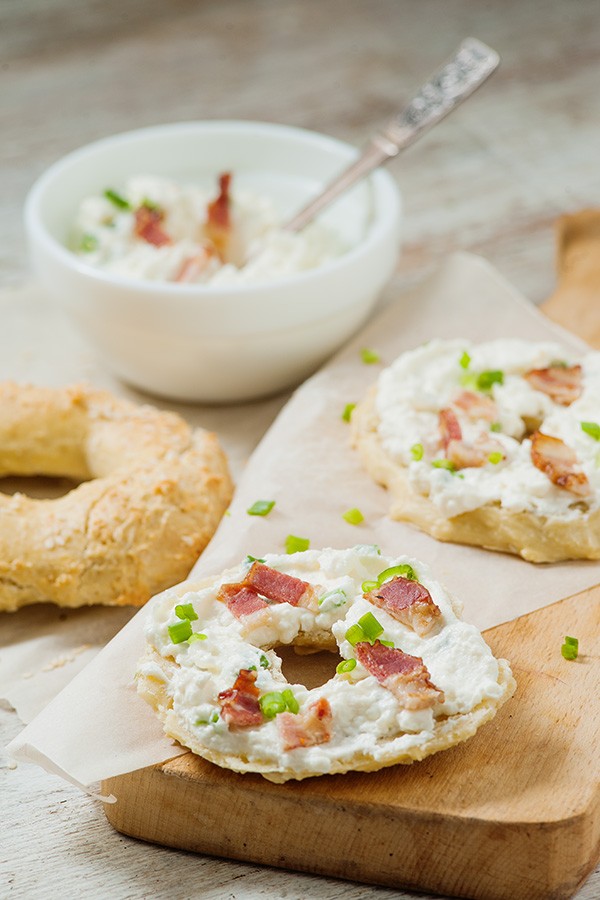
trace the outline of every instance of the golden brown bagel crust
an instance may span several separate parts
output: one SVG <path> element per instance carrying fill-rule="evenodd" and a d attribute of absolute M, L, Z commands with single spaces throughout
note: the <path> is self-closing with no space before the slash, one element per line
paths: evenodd
<path fill-rule="evenodd" d="M 57 500 L 35 500 L 20 494 L 0 496 L 0 611 L 13 611 L 24 605 L 49 601 L 68 608 L 91 605 L 142 605 L 151 595 L 184 579 L 212 536 L 233 493 L 226 460 L 215 435 L 191 428 L 180 416 L 117 398 L 106 392 L 82 386 L 55 389 L 0 382 L 0 475 L 49 475 L 88 480 Z"/>

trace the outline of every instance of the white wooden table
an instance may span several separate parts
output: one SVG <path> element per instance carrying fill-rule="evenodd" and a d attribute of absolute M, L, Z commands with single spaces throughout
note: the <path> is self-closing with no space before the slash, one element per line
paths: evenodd
<path fill-rule="evenodd" d="M 1 12 L 0 95 L 2 104 L 0 274 L 4 284 L 17 284 L 28 276 L 20 219 L 24 196 L 33 179 L 62 153 L 103 135 L 155 123 L 198 118 L 251 118 L 300 125 L 360 144 L 469 33 L 498 48 L 504 65 L 490 83 L 451 119 L 390 167 L 403 189 L 406 211 L 403 254 L 399 266 L 397 285 L 414 281 L 454 248 L 481 252 L 533 301 L 540 301 L 553 290 L 553 220 L 561 213 L 600 202 L 600 63 L 597 52 L 600 29 L 599 0 L 506 0 L 502 3 L 478 4 L 464 0 L 255 0 L 223 0 L 213 3 L 190 0 L 108 0 L 73 3 L 68 0 L 3 0 Z M 0 757 L 0 897 L 47 898 L 249 898 L 376 898 L 409 896 L 399 892 L 195 856 L 137 843 L 112 832 L 99 805 L 58 779 L 32 767 L 8 768 Z M 0 740 L 4 745 L 21 727 L 13 712 L 0 706 Z M 591 900 L 600 896 L 600 872 L 594 873 L 577 898 Z M 279 407 L 273 402 L 264 426 Z"/>

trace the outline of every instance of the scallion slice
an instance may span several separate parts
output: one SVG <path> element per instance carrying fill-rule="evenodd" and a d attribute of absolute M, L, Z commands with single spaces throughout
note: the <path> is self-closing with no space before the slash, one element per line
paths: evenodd
<path fill-rule="evenodd" d="M 493 451 L 488 456 L 488 460 L 491 464 L 496 465 L 500 463 L 504 458 L 502 453 L 498 451 Z"/>
<path fill-rule="evenodd" d="M 296 536 L 291 534 L 286 537 L 285 542 L 286 553 L 291 554 L 308 550 L 310 546 L 310 540 L 306 538 Z"/>
<path fill-rule="evenodd" d="M 269 666 L 269 661 L 267 657 L 263 654 L 261 654 L 259 660 L 261 668 L 268 668 Z"/>
<path fill-rule="evenodd" d="M 564 659 L 569 660 L 573 660 L 577 659 L 578 655 L 578 648 L 571 644 L 563 643 L 561 647 L 561 653 Z"/>
<path fill-rule="evenodd" d="M 424 450 L 422 443 L 416 443 L 410 448 L 410 452 L 412 457 L 414 461 L 419 461 L 423 458 Z"/>
<path fill-rule="evenodd" d="M 464 369 L 468 369 L 471 361 L 471 357 L 465 349 L 459 359 L 459 363 L 460 367 Z"/>
<path fill-rule="evenodd" d="M 373 581 L 367 580 L 362 583 L 361 588 L 365 594 L 376 589 L 380 586 L 378 581 Z"/>
<path fill-rule="evenodd" d="M 356 667 L 357 663 L 356 659 L 352 658 L 351 659 L 343 660 L 337 665 L 336 670 L 337 673 L 342 674 L 352 671 Z"/>
<path fill-rule="evenodd" d="M 503 384 L 504 380 L 504 373 L 500 370 L 489 370 L 480 373 L 477 377 L 477 388 L 481 391 L 488 391 L 492 389 L 493 384 Z"/>
<path fill-rule="evenodd" d="M 350 524 L 355 526 L 358 525 L 364 521 L 364 516 L 361 511 L 357 508 L 351 508 L 341 515 L 343 519 Z"/>
<path fill-rule="evenodd" d="M 348 403 L 344 408 L 341 417 L 344 422 L 350 422 L 352 413 L 356 406 L 356 403 Z"/>
<path fill-rule="evenodd" d="M 247 514 L 254 516 L 266 516 L 272 510 L 275 505 L 275 500 L 256 500 L 247 510 Z"/>
<path fill-rule="evenodd" d="M 586 421 L 582 421 L 580 424 L 582 430 L 596 441 L 600 441 L 600 424 L 594 422 Z"/>
<path fill-rule="evenodd" d="M 374 364 L 380 362 L 380 356 L 378 352 L 374 350 L 367 348 L 363 348 L 360 352 L 361 358 L 363 363 L 368 364 Z"/>
<path fill-rule="evenodd" d="M 328 600 L 332 601 L 332 606 L 335 608 L 343 605 L 347 600 L 347 596 L 341 588 L 336 588 L 327 592 L 318 598 L 318 605 L 320 606 Z M 338 598 L 336 603 L 335 600 L 336 596 Z"/>
<path fill-rule="evenodd" d="M 455 463 L 448 459 L 444 458 L 440 458 L 432 461 L 432 467 L 446 470 L 452 473 L 456 472 L 456 467 Z"/>
<path fill-rule="evenodd" d="M 183 619 L 182 621 L 168 626 L 168 631 L 170 639 L 173 644 L 178 644 L 188 640 L 192 633 L 192 629 L 190 621 L 187 619 Z"/>
<path fill-rule="evenodd" d="M 98 239 L 94 235 L 90 234 L 83 234 L 80 243 L 80 250 L 83 252 L 92 252 L 96 250 L 98 246 Z"/>
<path fill-rule="evenodd" d="M 353 624 L 346 632 L 345 635 L 345 639 L 353 646 L 360 642 L 365 641 L 366 637 L 363 630 L 361 626 L 357 624 Z"/>
<path fill-rule="evenodd" d="M 207 635 L 200 632 L 196 632 L 191 635 L 188 640 L 189 645 L 196 642 L 207 640 Z"/>
<path fill-rule="evenodd" d="M 490 431 L 493 432 L 501 432 L 502 428 L 501 423 L 499 422 L 492 422 L 490 426 Z"/>
<path fill-rule="evenodd" d="M 386 647 L 395 648 L 395 645 L 393 641 L 391 641 L 380 639 L 380 643 Z"/>
<path fill-rule="evenodd" d="M 198 620 L 198 616 L 195 611 L 192 603 L 187 603 L 185 604 L 180 604 L 175 606 L 175 612 L 177 616 L 181 619 L 186 619 L 190 621 Z"/>
<path fill-rule="evenodd" d="M 277 692 L 268 692 L 259 698 L 259 704 L 262 712 L 265 717 L 270 719 L 275 717 L 278 714 L 285 711 L 287 707 L 286 701 L 281 693 Z"/>
<path fill-rule="evenodd" d="M 104 196 L 118 208 L 122 210 L 130 210 L 131 206 L 129 202 L 122 196 L 112 189 L 109 188 L 104 191 Z"/>
<path fill-rule="evenodd" d="M 358 623 L 365 636 L 371 643 L 384 632 L 384 628 L 371 612 L 368 612 L 358 619 Z"/>
<path fill-rule="evenodd" d="M 247 563 L 251 563 L 257 562 L 263 564 L 265 563 L 265 559 L 261 558 L 257 558 L 250 555 L 247 555 L 245 559 L 246 564 Z"/>
<path fill-rule="evenodd" d="M 413 567 L 409 564 L 399 564 L 399 565 L 387 568 L 379 574 L 377 581 L 377 588 L 393 578 L 399 576 L 406 578 L 413 581 L 418 581 L 417 576 Z"/>
<path fill-rule="evenodd" d="M 291 713 L 296 714 L 299 712 L 299 704 L 293 693 L 291 689 L 286 689 L 282 691 L 281 695 L 285 703 L 287 708 Z"/>

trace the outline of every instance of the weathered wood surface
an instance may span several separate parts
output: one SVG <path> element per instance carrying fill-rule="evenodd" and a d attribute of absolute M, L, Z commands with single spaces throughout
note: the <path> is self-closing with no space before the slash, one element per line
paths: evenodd
<path fill-rule="evenodd" d="M 557 216 L 600 202 L 600 62 L 597 55 L 600 15 L 598 0 L 555 0 L 477 4 L 464 0 L 278 0 L 221 0 L 220 4 L 193 0 L 88 0 L 74 5 L 70 0 L 4 0 L 0 14 L 0 87 L 2 126 L 0 149 L 0 278 L 12 284 L 26 277 L 26 255 L 20 222 L 23 197 L 35 177 L 64 152 L 106 134 L 159 122 L 212 117 L 251 118 L 296 124 L 360 143 L 468 33 L 484 39 L 501 51 L 504 65 L 494 79 L 455 116 L 390 167 L 405 193 L 406 219 L 397 287 L 418 277 L 457 247 L 482 253 L 536 303 L 551 294 L 555 284 L 553 222 Z M 20 766 L 16 771 L 0 767 L 0 808 L 3 824 L 0 857 L 0 896 L 23 897 L 187 898 L 330 898 L 406 897 L 405 893 L 191 855 L 135 842 L 113 833 L 97 804 L 39 769 Z M 10 712 L 0 709 L 0 735 L 7 741 L 21 727 Z M 595 900 L 600 894 L 600 872 L 595 872 L 578 895 L 578 900 Z"/>

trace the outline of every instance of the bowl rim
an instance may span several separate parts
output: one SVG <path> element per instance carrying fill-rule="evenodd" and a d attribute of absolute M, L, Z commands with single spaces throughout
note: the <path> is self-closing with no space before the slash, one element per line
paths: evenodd
<path fill-rule="evenodd" d="M 398 185 L 389 173 L 378 168 L 364 180 L 371 181 L 380 211 L 376 210 L 366 238 L 341 255 L 325 262 L 315 268 L 259 282 L 231 284 L 182 284 L 165 281 L 155 281 L 108 273 L 87 263 L 53 236 L 42 221 L 41 208 L 45 193 L 56 178 L 73 164 L 106 148 L 138 139 L 159 137 L 164 134 L 190 131 L 211 132 L 246 130 L 285 136 L 311 142 L 342 154 L 349 162 L 358 155 L 358 149 L 351 144 L 325 134 L 296 126 L 242 119 L 214 119 L 210 120 L 194 120 L 154 125 L 106 136 L 70 151 L 48 167 L 36 180 L 27 193 L 24 208 L 24 223 L 30 243 L 38 242 L 59 262 L 76 273 L 99 284 L 126 290 L 133 294 L 166 295 L 171 300 L 197 303 L 199 299 L 217 296 L 224 301 L 236 299 L 241 295 L 263 294 L 267 291 L 278 291 L 291 286 L 306 285 L 361 260 L 393 229 L 397 231 L 402 212 L 402 197 Z"/>

